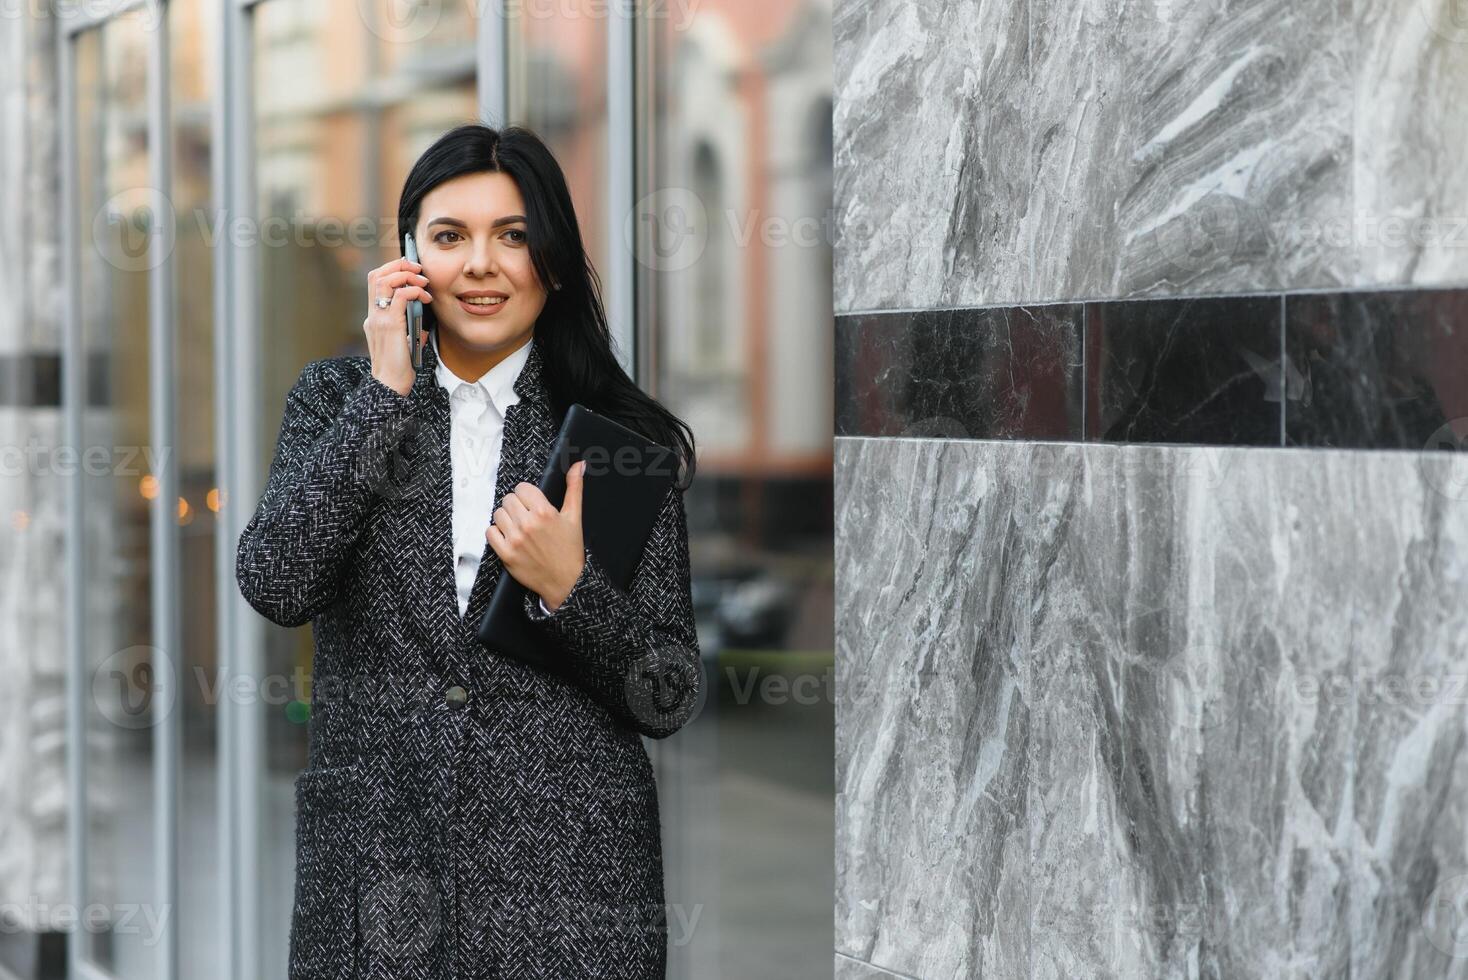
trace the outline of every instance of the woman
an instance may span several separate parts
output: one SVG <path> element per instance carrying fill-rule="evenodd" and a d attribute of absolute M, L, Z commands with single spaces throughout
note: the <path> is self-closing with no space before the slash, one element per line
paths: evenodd
<path fill-rule="evenodd" d="M 547 148 L 528 130 L 467 125 L 443 135 L 415 164 L 400 195 L 399 236 L 411 230 L 422 264 L 393 259 L 368 275 L 367 355 L 309 362 L 289 394 L 267 487 L 239 542 L 236 573 L 242 593 L 258 612 L 280 625 L 313 624 L 315 655 L 307 767 L 297 779 L 297 875 L 290 943 L 291 978 L 664 977 L 666 931 L 657 790 L 640 735 L 665 738 L 690 720 L 704 687 L 692 612 L 682 479 L 669 490 L 627 592 L 613 585 L 580 535 L 581 476 L 574 466 L 560 511 L 535 487 L 568 404 L 579 401 L 678 451 L 689 478 L 695 457 L 688 427 L 636 387 L 619 367 L 562 172 Z M 526 586 L 525 611 L 562 670 L 542 673 L 483 646 L 475 633 L 502 567 Z M 413 370 L 405 341 L 405 305 L 414 298 L 424 303 L 422 367 Z"/>

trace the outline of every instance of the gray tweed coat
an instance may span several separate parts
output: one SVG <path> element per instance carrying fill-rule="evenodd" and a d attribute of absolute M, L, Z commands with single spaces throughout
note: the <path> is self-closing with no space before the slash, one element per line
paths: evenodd
<path fill-rule="evenodd" d="M 452 556 L 448 397 L 435 378 L 436 355 L 431 344 L 407 398 L 374 379 L 366 356 L 337 357 L 309 362 L 289 393 L 266 489 L 238 544 L 236 572 L 241 593 L 260 614 L 285 627 L 312 622 L 315 648 L 307 767 L 296 780 L 296 885 L 290 930 L 289 977 L 394 980 L 426 978 L 663 978 L 667 931 L 657 790 L 641 735 L 666 738 L 689 720 L 705 690 L 691 604 L 686 518 L 680 489 L 670 489 L 628 592 L 611 585 L 593 552 L 565 602 L 548 618 L 527 593 L 525 610 L 564 670 L 540 672 L 479 643 L 474 632 L 503 566 L 487 542 L 465 617 L 459 617 Z M 535 342 L 514 387 L 521 400 L 507 411 L 494 506 L 520 481 L 537 481 L 558 427 L 542 383 L 540 346 Z"/>

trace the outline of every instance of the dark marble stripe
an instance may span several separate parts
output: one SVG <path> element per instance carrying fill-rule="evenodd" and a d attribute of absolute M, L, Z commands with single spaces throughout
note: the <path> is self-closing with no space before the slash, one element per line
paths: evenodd
<path fill-rule="evenodd" d="M 1373 448 L 1456 448 L 1468 431 L 1468 290 L 1318 294 L 1288 297 L 1284 326 L 1289 364 L 1300 381 L 1301 397 L 1290 401 L 1286 413 L 1286 438 L 1290 445 Z"/>
<path fill-rule="evenodd" d="M 1240 297 L 1096 303 L 1086 305 L 1086 438 L 1108 442 L 1232 445 L 1279 445 L 1281 441 L 1280 358 L 1281 304 L 1275 296 Z"/>
<path fill-rule="evenodd" d="M 885 313 L 839 317 L 836 328 L 835 426 L 837 435 L 1074 440 L 1081 438 L 1081 306 L 1072 305 Z"/>
<path fill-rule="evenodd" d="M 1125 443 L 1421 449 L 1459 449 L 1468 438 L 1468 289 L 1269 294 L 850 315 L 836 318 L 835 435 L 1090 441 Z"/>

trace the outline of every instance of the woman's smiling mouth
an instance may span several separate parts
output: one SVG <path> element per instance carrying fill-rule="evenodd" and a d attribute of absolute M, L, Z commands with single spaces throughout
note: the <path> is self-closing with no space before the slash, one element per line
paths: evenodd
<path fill-rule="evenodd" d="M 488 316 L 493 315 L 500 311 L 508 301 L 508 297 L 503 293 L 495 291 L 471 291 L 457 296 L 460 306 L 468 313 L 475 316 Z"/>

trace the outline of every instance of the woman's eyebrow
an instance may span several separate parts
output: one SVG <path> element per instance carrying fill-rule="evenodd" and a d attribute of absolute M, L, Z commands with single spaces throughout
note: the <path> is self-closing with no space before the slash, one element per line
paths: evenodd
<path fill-rule="evenodd" d="M 441 216 L 430 220 L 425 228 L 431 227 L 435 224 L 444 224 L 467 229 L 468 225 L 460 219 L 447 216 Z M 525 215 L 510 215 L 496 219 L 491 225 L 491 230 L 509 224 L 526 221 Z"/>

